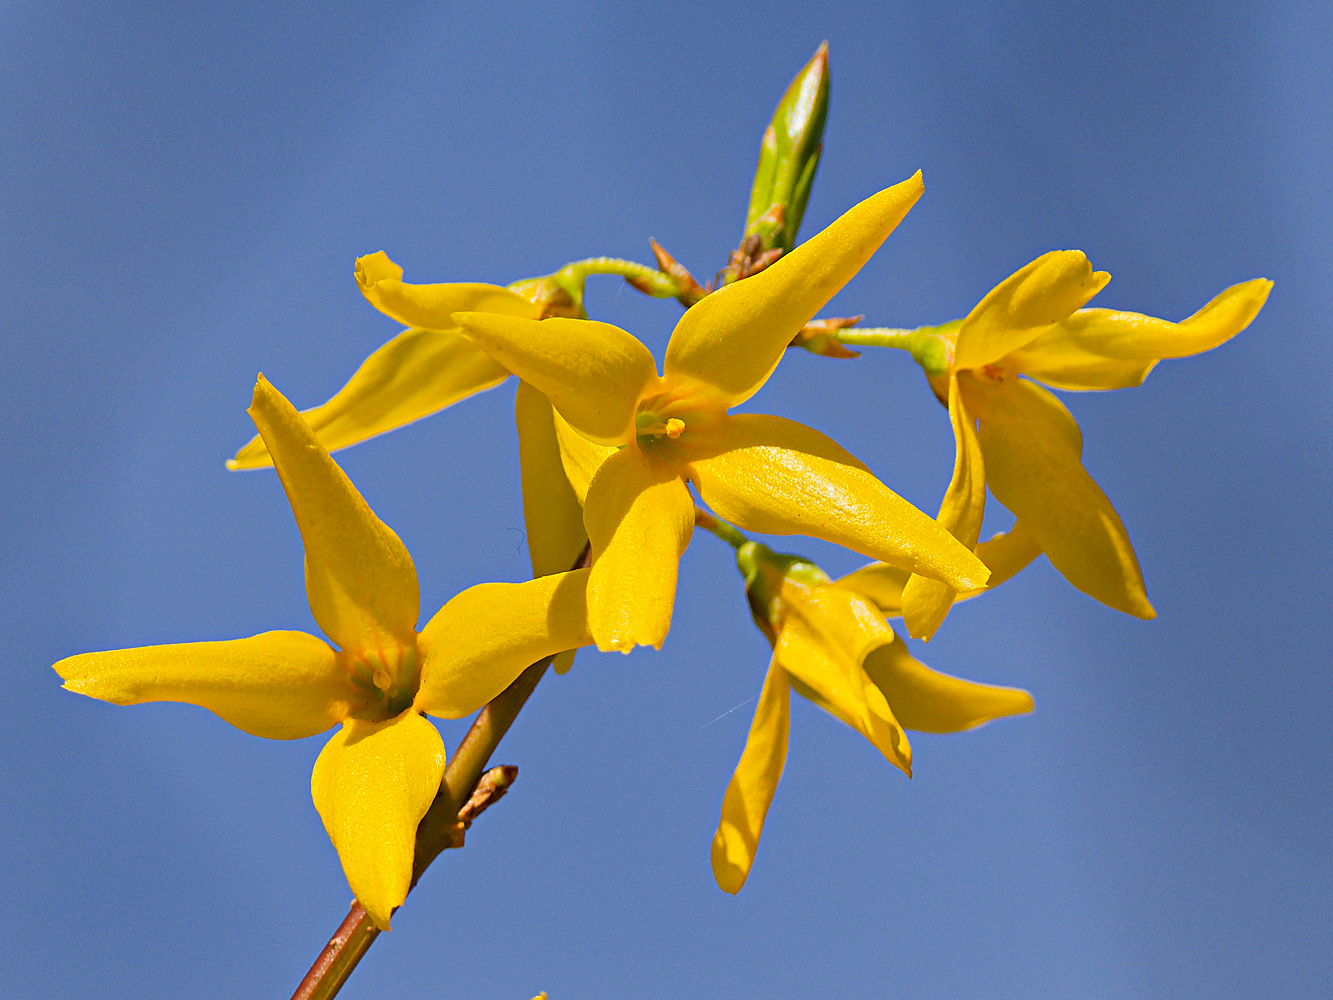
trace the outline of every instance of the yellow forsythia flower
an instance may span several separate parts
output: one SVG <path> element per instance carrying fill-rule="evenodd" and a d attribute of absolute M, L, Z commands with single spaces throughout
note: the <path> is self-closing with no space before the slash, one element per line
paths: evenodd
<path fill-rule="evenodd" d="M 377 517 L 292 405 L 261 376 L 249 411 L 281 478 L 303 539 L 307 593 L 315 620 L 339 649 L 300 631 L 275 631 L 240 640 L 167 645 L 76 655 L 54 665 L 69 690 L 118 704 L 176 700 L 203 706 L 247 733 L 273 739 L 300 739 L 342 724 L 317 758 L 311 781 L 312 796 L 354 892 L 381 930 L 409 890 L 417 826 L 439 790 L 446 752 L 438 732 L 421 713 L 452 719 L 468 715 L 497 695 L 532 661 L 589 643 L 585 601 L 587 569 L 517 584 L 485 583 L 456 595 L 418 633 L 419 589 L 413 561 L 397 535 Z"/>
<path fill-rule="evenodd" d="M 1160 359 L 1189 356 L 1214 348 L 1244 329 L 1263 306 L 1273 283 L 1261 278 L 1230 287 L 1180 324 L 1130 312 L 1082 308 L 1111 278 L 1106 272 L 1094 272 L 1082 251 L 1052 251 L 1031 262 L 996 287 L 962 320 L 938 329 L 953 348 L 947 371 L 931 378 L 934 391 L 948 406 L 956 442 L 956 464 L 938 518 L 965 546 L 975 546 L 982 519 L 987 486 L 1071 584 L 1107 605 L 1140 618 L 1154 618 L 1136 558 L 1120 517 L 1081 464 L 1082 434 L 1070 413 L 1054 395 L 1020 374 L 1065 390 L 1100 390 L 1138 386 Z M 957 588 L 919 576 L 908 583 L 903 600 L 904 620 L 912 636 L 931 636 L 947 614 Z"/>
<path fill-rule="evenodd" d="M 785 764 L 789 729 L 789 693 L 792 688 L 859 732 L 894 765 L 911 775 L 911 749 L 904 729 L 949 733 L 971 728 L 996 718 L 1031 711 L 1033 703 L 1028 692 L 970 682 L 935 672 L 916 661 L 886 624 L 879 609 L 862 594 L 830 579 L 818 566 L 796 557 L 779 555 L 752 541 L 740 547 L 736 558 L 745 575 L 752 615 L 773 646 L 773 655 L 742 757 L 727 789 L 712 849 L 712 868 L 720 888 L 736 894 L 749 875 L 766 815 Z"/>
<path fill-rule="evenodd" d="M 649 350 L 630 334 L 609 324 L 566 318 L 534 319 L 465 310 L 434 302 L 434 287 L 402 284 L 399 269 L 385 258 L 375 262 L 382 279 L 366 265 L 362 289 L 370 302 L 400 322 L 459 330 L 550 401 L 565 472 L 583 503 L 583 519 L 593 558 L 588 595 L 590 629 L 600 649 L 627 651 L 637 644 L 660 646 L 669 629 L 679 557 L 688 542 L 695 518 L 687 480 L 716 512 L 746 529 L 772 534 L 809 533 L 963 590 L 985 585 L 987 569 L 946 531 L 880 483 L 862 463 L 817 430 L 777 417 L 726 412 L 760 390 L 796 333 L 858 271 L 921 195 L 920 174 L 859 204 L 825 230 L 758 274 L 709 295 L 683 315 L 671 337 L 661 377 Z"/>

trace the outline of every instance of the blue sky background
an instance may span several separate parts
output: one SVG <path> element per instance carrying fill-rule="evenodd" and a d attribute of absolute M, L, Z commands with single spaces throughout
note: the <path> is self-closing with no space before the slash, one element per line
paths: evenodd
<path fill-rule="evenodd" d="M 674 629 L 661 653 L 580 654 L 573 673 L 545 680 L 496 759 L 522 768 L 516 790 L 430 871 L 343 995 L 492 1000 L 715 997 L 1296 997 L 1333 992 L 1329 742 L 1330 366 L 1333 242 L 1333 19 L 1326 4 L 435 4 L 201 5 L 0 3 L 0 7 L 0 270 L 5 276 L 0 575 L 5 642 L 0 811 L 0 992 L 12 997 L 286 997 L 342 917 L 351 895 L 308 796 L 309 771 L 324 738 L 282 744 L 254 739 L 189 705 L 118 708 L 63 692 L 48 664 L 77 651 L 315 627 L 304 598 L 299 535 L 272 473 L 228 474 L 222 461 L 254 433 L 244 411 L 258 370 L 302 407 L 322 402 L 395 327 L 362 300 L 351 277 L 354 257 L 384 248 L 417 280 L 513 281 L 595 253 L 647 259 L 653 235 L 701 277 L 716 271 L 739 236 L 759 135 L 786 82 L 825 37 L 832 48 L 833 106 L 804 236 L 875 190 L 924 169 L 926 197 L 828 311 L 904 327 L 961 316 L 994 283 L 1044 250 L 1079 247 L 1115 278 L 1096 303 L 1182 319 L 1231 283 L 1266 275 L 1277 287 L 1253 327 L 1210 355 L 1162 364 L 1139 390 L 1065 397 L 1085 432 L 1085 462 L 1129 526 L 1159 618 L 1146 624 L 1094 604 L 1040 561 L 995 594 L 957 609 L 921 658 L 942 671 L 1031 689 L 1037 713 L 956 736 L 915 736 L 917 777 L 909 782 L 844 726 L 796 699 L 790 757 L 751 880 L 736 899 L 714 887 L 708 847 L 768 658 L 724 545 L 700 532 L 683 560 Z M 526 575 L 510 384 L 338 458 L 415 556 L 426 616 L 464 586 Z M 953 460 L 948 421 L 908 357 L 885 351 L 844 363 L 796 352 L 750 405 L 829 432 L 917 506 L 935 511 Z M 590 287 L 589 309 L 661 351 L 680 310 L 605 279 Z M 840 573 L 863 560 L 818 542 L 783 541 Z M 451 747 L 466 724 L 441 725 Z"/>

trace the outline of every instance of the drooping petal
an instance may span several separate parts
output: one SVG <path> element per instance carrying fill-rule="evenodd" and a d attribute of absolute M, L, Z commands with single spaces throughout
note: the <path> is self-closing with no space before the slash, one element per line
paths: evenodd
<path fill-rule="evenodd" d="M 1179 323 L 1135 313 L 1100 309 L 1085 309 L 1077 312 L 1029 346 L 1034 353 L 1074 348 L 1108 359 L 1143 361 L 1190 356 L 1215 348 L 1246 328 L 1264 305 L 1273 283 L 1266 279 L 1255 279 L 1228 288 L 1193 315 Z"/>
<path fill-rule="evenodd" d="M 621 445 L 634 440 L 636 407 L 641 397 L 658 383 L 655 362 L 649 350 L 629 333 L 607 323 L 555 317 L 541 321 L 482 313 L 464 312 L 453 316 L 464 334 L 504 366 L 544 394 L 573 427 L 593 441 L 606 445 Z"/>
<path fill-rule="evenodd" d="M 442 718 L 460 718 L 477 710 L 505 689 L 527 667 L 540 659 L 592 643 L 587 621 L 588 569 L 552 574 L 522 583 L 486 583 L 467 589 L 450 600 L 423 629 L 419 639 L 423 654 L 421 685 L 415 701 L 416 708 Z"/>
<path fill-rule="evenodd" d="M 790 727 L 790 687 L 786 673 L 774 663 L 767 674 L 742 756 L 725 794 L 719 825 L 712 844 L 711 861 L 717 885 L 726 892 L 736 894 L 745 883 L 753 863 L 765 818 L 785 765 Z"/>
<path fill-rule="evenodd" d="M 603 462 L 612 455 L 617 454 L 617 448 L 593 443 L 573 428 L 557 411 L 553 411 L 553 419 L 561 462 L 567 478 L 580 504 L 585 504 L 589 484 Z"/>
<path fill-rule="evenodd" d="M 75 655 L 53 665 L 68 690 L 120 705 L 160 701 L 184 702 L 202 706 L 246 733 L 270 739 L 297 739 L 323 732 L 366 703 L 366 696 L 352 685 L 327 643 L 300 631 L 274 631 L 239 640 L 162 645 Z"/>
<path fill-rule="evenodd" d="M 1147 599 L 1139 566 L 1120 518 L 1081 464 L 1082 436 L 1073 418 L 1057 397 L 1033 383 L 1017 378 L 985 383 L 960 376 L 969 409 L 979 416 L 979 438 L 985 461 L 988 484 L 995 497 L 1015 514 L 1058 570 L 1077 588 L 1111 607 L 1141 618 L 1155 618 L 1155 612 Z"/>
<path fill-rule="evenodd" d="M 355 275 L 358 287 L 373 306 L 405 326 L 447 330 L 457 326 L 449 317 L 456 312 L 485 312 L 536 319 L 541 315 L 541 307 L 500 286 L 478 283 L 456 283 L 417 285 L 402 283 L 403 270 L 381 251 L 356 259 Z"/>
<path fill-rule="evenodd" d="M 956 445 L 956 459 L 952 477 L 936 520 L 967 548 L 975 548 L 984 514 L 986 489 L 984 464 L 973 420 L 962 401 L 956 375 L 949 380 L 948 408 Z M 902 609 L 904 622 L 913 637 L 929 639 L 941 625 L 958 593 L 943 582 L 914 575 L 904 588 Z"/>
<path fill-rule="evenodd" d="M 788 253 L 760 273 L 719 289 L 688 310 L 678 323 L 667 347 L 664 370 L 669 381 L 710 386 L 715 407 L 724 410 L 751 397 L 766 381 L 795 335 L 862 267 L 923 193 L 921 172 L 859 203 L 820 233 Z"/>
<path fill-rule="evenodd" d="M 957 371 L 983 367 L 1022 347 L 1043 332 L 1052 324 L 1064 319 L 1098 293 L 1111 278 L 1107 272 L 1094 272 L 1082 251 L 1051 251 L 1034 260 L 992 289 L 964 320 L 958 332 L 953 369 Z"/>
<path fill-rule="evenodd" d="M 592 564 L 588 597 L 589 624 L 599 649 L 629 652 L 637 644 L 660 647 L 670 627 L 679 560 L 689 542 L 694 524 L 694 506 L 687 487 L 675 470 L 631 445 L 605 460 L 588 488 L 583 518 L 591 545 Z"/>
<path fill-rule="evenodd" d="M 343 388 L 326 403 L 301 413 L 323 446 L 330 451 L 347 447 L 430 415 L 466 397 L 499 384 L 510 373 L 458 332 L 408 329 L 371 354 Z M 262 438 L 257 435 L 226 464 L 232 469 L 248 469 L 272 466 L 272 459 Z"/>
<path fill-rule="evenodd" d="M 569 571 L 587 543 L 581 503 L 564 471 L 554 423 L 554 412 L 546 397 L 526 383 L 520 381 L 516 396 L 516 421 L 518 434 L 523 504 L 527 540 L 534 577 Z"/>
<path fill-rule="evenodd" d="M 774 662 L 787 671 L 796 690 L 859 732 L 892 763 L 911 776 L 911 747 L 882 693 L 868 679 L 861 664 L 872 649 L 895 638 L 874 606 L 858 595 L 833 586 L 804 587 L 789 580 L 784 582 L 783 595 L 786 611 L 775 645 Z"/>
<path fill-rule="evenodd" d="M 383 723 L 348 720 L 326 745 L 316 760 L 311 779 L 311 795 L 340 859 L 353 892 L 379 930 L 388 930 L 392 910 L 403 902 L 410 887 L 417 827 L 439 790 L 447 757 L 442 739 L 433 725 L 411 709 Z"/>
<path fill-rule="evenodd" d="M 747 530 L 771 534 L 803 534 L 829 541 L 964 590 L 984 586 L 989 572 L 975 556 L 932 519 L 884 487 L 863 464 L 829 438 L 807 426 L 780 417 L 747 414 L 722 417 L 706 430 L 684 434 L 678 443 L 688 442 L 689 474 L 705 502 L 722 517 Z"/>
<path fill-rule="evenodd" d="M 410 555 L 396 534 L 379 519 L 294 408 L 262 375 L 258 378 L 249 412 L 269 450 L 293 510 L 304 542 L 307 592 L 314 617 L 326 634 L 346 652 L 408 646 L 414 641 L 419 605 L 418 579 Z"/>
<path fill-rule="evenodd" d="M 907 729 L 939 733 L 962 731 L 1003 716 L 1027 713 L 1033 710 L 1033 699 L 1026 691 L 971 682 L 931 670 L 912 657 L 901 640 L 877 647 L 866 659 L 864 669 L 872 681 L 884 694 L 900 723 Z"/>

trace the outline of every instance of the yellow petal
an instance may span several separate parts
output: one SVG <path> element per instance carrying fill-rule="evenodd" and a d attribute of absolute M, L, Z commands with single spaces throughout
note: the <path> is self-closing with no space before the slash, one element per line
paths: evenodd
<path fill-rule="evenodd" d="M 1014 576 L 1041 554 L 1041 550 L 1035 539 L 1022 522 L 1016 522 L 1008 532 L 998 533 L 976 547 L 976 553 L 992 572 L 986 589 L 993 589 Z M 959 596 L 959 601 L 974 596 L 984 591 L 972 591 Z"/>
<path fill-rule="evenodd" d="M 461 718 L 478 709 L 502 692 L 527 666 L 546 657 L 589 644 L 593 640 L 588 630 L 586 597 L 589 569 L 552 574 L 522 583 L 488 583 L 475 586 L 455 596 L 424 626 L 419 641 L 423 651 L 422 680 L 415 707 L 443 718 Z"/>
<path fill-rule="evenodd" d="M 760 273 L 719 289 L 688 310 L 677 324 L 665 356 L 665 372 L 669 380 L 712 387 L 716 406 L 721 410 L 738 404 L 753 395 L 766 381 L 795 335 L 862 267 L 920 197 L 924 186 L 918 174 L 859 203 L 820 233 L 788 253 Z"/>
<path fill-rule="evenodd" d="M 629 652 L 637 643 L 660 648 L 670 626 L 679 561 L 689 541 L 694 526 L 694 506 L 688 490 L 676 470 L 631 445 L 605 460 L 588 488 L 584 512 L 585 526 L 593 549 L 588 599 L 589 624 L 599 649 Z"/>
<path fill-rule="evenodd" d="M 972 728 L 999 717 L 1031 712 L 1034 701 L 1026 691 L 971 682 L 933 671 L 913 658 L 901 640 L 874 649 L 866 660 L 863 669 L 886 697 L 900 723 L 907 729 L 938 733 L 955 732 Z"/>
<path fill-rule="evenodd" d="M 862 595 L 876 605 L 886 617 L 901 615 L 904 588 L 912 575 L 910 571 L 881 562 L 874 562 L 835 581 L 835 585 Z"/>
<path fill-rule="evenodd" d="M 943 500 L 937 521 L 970 550 L 976 546 L 985 507 L 985 469 L 976 434 L 974 418 L 967 412 L 960 395 L 957 376 L 950 378 L 948 404 L 956 446 L 956 458 L 952 478 Z M 914 575 L 904 589 L 902 607 L 904 622 L 913 637 L 929 639 L 941 625 L 958 593 L 945 583 Z"/>
<path fill-rule="evenodd" d="M 787 674 L 775 664 L 770 668 L 761 692 L 743 754 L 725 793 L 719 825 L 712 844 L 711 858 L 714 875 L 720 888 L 731 894 L 737 893 L 745 883 L 753 863 L 765 818 L 783 770 L 787 753 L 790 724 L 790 695 Z"/>
<path fill-rule="evenodd" d="M 453 316 L 464 333 L 502 365 L 541 392 L 575 429 L 599 444 L 621 445 L 635 440 L 635 414 L 640 397 L 659 383 L 652 354 L 630 334 L 608 323 L 556 317 L 541 321 L 464 311 Z"/>
<path fill-rule="evenodd" d="M 1178 324 L 1141 314 L 1103 309 L 1086 309 L 1078 311 L 1028 346 L 1032 353 L 1084 352 L 1099 357 L 1130 362 L 1140 362 L 1194 355 L 1217 347 L 1247 327 L 1265 303 L 1273 283 L 1266 279 L 1255 279 L 1228 288 L 1193 315 Z"/>
<path fill-rule="evenodd" d="M 353 686 L 329 646 L 317 638 L 298 631 L 274 631 L 239 640 L 162 645 L 75 655 L 53 665 L 69 690 L 122 706 L 162 700 L 200 705 L 246 733 L 270 739 L 299 739 L 322 732 L 368 702 L 364 694 Z"/>
<path fill-rule="evenodd" d="M 379 520 L 294 407 L 260 375 L 249 412 L 272 455 L 304 541 L 307 592 L 313 614 L 323 631 L 345 651 L 357 652 L 395 646 L 404 648 L 414 642 L 419 606 L 418 580 L 410 555 L 394 532 Z"/>
<path fill-rule="evenodd" d="M 986 587 L 959 593 L 955 598 L 955 603 L 976 597 L 1010 579 L 1041 554 L 1040 547 L 1020 522 L 1008 532 L 998 533 L 988 540 L 977 545 L 975 553 L 992 572 Z M 874 562 L 834 581 L 835 585 L 862 595 L 876 605 L 887 618 L 901 615 L 903 591 L 912 573 L 880 562 Z"/>
<path fill-rule="evenodd" d="M 359 289 L 373 306 L 405 326 L 444 330 L 453 328 L 456 324 L 449 319 L 456 312 L 486 312 L 537 319 L 541 314 L 541 308 L 504 287 L 478 283 L 456 283 L 416 285 L 402 283 L 403 270 L 381 251 L 357 259 L 355 273 Z"/>
<path fill-rule="evenodd" d="M 748 414 L 722 417 L 707 429 L 681 436 L 680 443 L 688 448 L 690 475 L 705 502 L 722 517 L 747 530 L 769 534 L 803 534 L 829 541 L 922 575 L 943 580 L 960 589 L 983 587 L 989 572 L 976 557 L 933 520 L 886 488 L 863 464 L 823 434 L 801 424 L 778 417 Z"/>
<path fill-rule="evenodd" d="M 322 750 L 312 772 L 311 789 L 313 801 L 339 856 L 351 888 L 379 930 L 388 930 L 391 912 L 404 901 L 410 887 L 417 827 L 439 790 L 445 766 L 445 747 L 435 727 L 412 709 L 385 722 L 347 721 Z"/>
<path fill-rule="evenodd" d="M 554 412 L 546 397 L 526 383 L 520 381 L 516 397 L 516 410 L 524 515 L 527 540 L 534 577 L 570 570 L 587 542 L 581 502 L 571 486 L 564 469 L 554 423 Z"/>
<path fill-rule="evenodd" d="M 1109 606 L 1143 619 L 1156 617 L 1146 595 L 1139 566 L 1121 520 L 1106 497 L 1081 464 L 1082 435 L 1068 410 L 1052 394 L 1025 379 L 1011 378 L 985 384 L 961 376 L 969 409 L 979 415 L 979 438 L 985 459 L 988 484 L 995 497 L 1015 514 L 1058 570 L 1077 588 Z"/>
<path fill-rule="evenodd" d="M 1052 324 L 1064 319 L 1098 293 L 1111 278 L 1107 272 L 1094 272 L 1082 251 L 1051 251 L 1028 264 L 993 289 L 965 318 L 958 332 L 953 367 L 955 371 L 981 367 L 993 363 L 1031 341 Z"/>
<path fill-rule="evenodd" d="M 603 462 L 612 455 L 617 453 L 617 448 L 593 443 L 577 431 L 557 412 L 553 411 L 553 418 L 561 463 L 567 479 L 575 493 L 580 504 L 585 504 L 588 486 Z"/>
<path fill-rule="evenodd" d="M 1129 360 L 1108 358 L 1092 353 L 1064 335 L 1070 320 L 1051 328 L 1021 349 L 1010 353 L 1004 360 L 1006 371 L 1012 374 L 1022 373 L 1057 389 L 1073 391 L 1095 391 L 1138 387 L 1157 364 L 1157 359 Z M 1104 310 L 1080 310 L 1071 320 L 1085 314 Z"/>
<path fill-rule="evenodd" d="M 486 353 L 456 332 L 417 329 L 406 330 L 371 354 L 343 388 L 325 404 L 301 413 L 323 446 L 330 451 L 346 447 L 430 415 L 466 397 L 499 384 L 509 373 Z M 273 463 L 263 439 L 256 436 L 226 464 L 232 469 L 262 468 Z"/>
<path fill-rule="evenodd" d="M 891 762 L 911 776 L 911 748 L 884 695 L 869 681 L 861 665 L 872 649 L 895 638 L 874 606 L 860 596 L 833 586 L 805 587 L 788 579 L 783 586 L 784 616 L 775 647 L 774 662 L 787 671 L 796 690 L 862 734 Z"/>

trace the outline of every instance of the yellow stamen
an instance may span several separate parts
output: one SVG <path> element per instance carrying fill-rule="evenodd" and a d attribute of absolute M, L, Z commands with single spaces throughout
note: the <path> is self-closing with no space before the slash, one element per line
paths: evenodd
<path fill-rule="evenodd" d="M 665 434 L 672 440 L 679 438 L 685 429 L 686 425 L 682 419 L 678 418 L 670 418 L 666 423 Z"/>
<path fill-rule="evenodd" d="M 381 666 L 373 672 L 372 679 L 375 686 L 382 691 L 387 691 L 392 683 L 392 679 L 388 671 Z"/>

